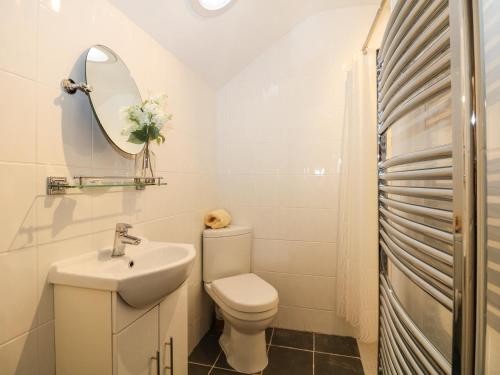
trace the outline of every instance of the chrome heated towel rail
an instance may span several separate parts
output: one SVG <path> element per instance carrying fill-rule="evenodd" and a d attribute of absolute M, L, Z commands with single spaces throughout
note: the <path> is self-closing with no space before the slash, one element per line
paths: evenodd
<path fill-rule="evenodd" d="M 470 374 L 470 358 L 466 352 L 470 349 L 472 323 L 466 321 L 471 318 L 472 292 L 473 213 L 473 151 L 470 146 L 473 138 L 471 96 L 469 85 L 471 77 L 468 39 L 462 35 L 467 32 L 468 8 L 465 1 L 429 0 L 399 0 L 392 11 L 377 59 L 378 79 L 379 215 L 380 288 L 379 345 L 379 373 L 395 375 L 406 374 Z"/>

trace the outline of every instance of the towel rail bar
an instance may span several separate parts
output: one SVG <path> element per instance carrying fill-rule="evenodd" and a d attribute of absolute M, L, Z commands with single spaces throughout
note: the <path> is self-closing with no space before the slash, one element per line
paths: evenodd
<path fill-rule="evenodd" d="M 384 309 L 381 309 L 381 315 L 382 321 L 385 325 L 385 329 L 388 333 L 389 337 L 392 337 L 397 344 L 395 347 L 399 347 L 403 354 L 405 361 L 409 363 L 415 373 L 419 375 L 424 375 L 424 373 L 419 365 L 413 356 L 410 352 L 410 345 L 404 341 L 399 334 L 395 327 L 393 322 L 387 316 L 387 314 Z"/>
<path fill-rule="evenodd" d="M 398 259 L 400 261 L 409 268 L 411 267 L 421 272 L 418 275 L 427 282 L 432 285 L 433 283 L 432 278 L 438 281 L 448 287 L 447 294 L 451 294 L 453 283 L 452 277 L 440 271 L 412 255 L 403 248 L 399 246 L 381 229 L 380 233 L 386 244 L 393 253 Z"/>
<path fill-rule="evenodd" d="M 390 113 L 385 121 L 380 123 L 378 133 L 381 135 L 393 124 L 398 120 L 411 111 L 435 97 L 451 88 L 451 76 L 447 76 L 439 81 L 427 87 L 406 101 L 398 107 L 391 113 Z"/>
<path fill-rule="evenodd" d="M 395 375 L 402 374 L 402 372 L 400 371 L 398 372 L 391 357 L 389 353 L 388 346 L 383 337 L 381 337 L 380 344 L 381 342 L 382 350 L 385 352 L 386 360 L 389 365 L 389 369 L 391 374 Z"/>
<path fill-rule="evenodd" d="M 387 207 L 396 209 L 407 213 L 414 214 L 422 216 L 430 217 L 437 220 L 441 220 L 451 222 L 453 217 L 452 212 L 446 210 L 433 208 L 402 202 L 395 200 L 383 196 L 379 196 L 379 201 Z"/>
<path fill-rule="evenodd" d="M 411 372 L 401 355 L 397 350 L 397 347 L 394 346 L 388 336 L 386 330 L 381 330 L 381 334 L 384 341 L 390 357 L 398 374 L 410 374 Z"/>
<path fill-rule="evenodd" d="M 379 168 L 384 169 L 391 167 L 396 166 L 418 162 L 442 159 L 451 158 L 452 154 L 452 145 L 443 145 L 445 146 L 440 146 L 410 153 L 396 156 L 379 163 Z"/>
<path fill-rule="evenodd" d="M 437 167 L 439 168 L 424 169 L 407 171 L 389 172 L 384 172 L 379 174 L 379 179 L 389 181 L 398 180 L 448 180 L 452 178 L 452 167 Z"/>
<path fill-rule="evenodd" d="M 381 120 L 384 121 L 391 112 L 396 108 L 411 97 L 415 93 L 428 83 L 441 74 L 450 74 L 450 53 L 449 51 L 439 57 L 422 71 L 418 74 L 411 78 L 403 85 L 398 88 L 397 91 L 385 96 L 380 104 L 380 111 L 382 111 L 382 115 Z"/>
<path fill-rule="evenodd" d="M 426 59 L 422 56 L 398 77 L 395 81 L 391 83 L 389 88 L 386 93 L 379 98 L 379 109 L 384 111 L 395 105 L 394 102 L 397 104 L 405 100 L 397 99 L 409 97 L 411 92 L 418 90 L 419 86 L 422 86 L 422 82 L 428 82 L 435 76 L 450 67 L 451 63 L 451 53 L 449 49 L 443 49 L 437 53 L 432 54 Z"/>
<path fill-rule="evenodd" d="M 380 223 L 386 232 L 401 241 L 416 249 L 426 255 L 449 266 L 453 266 L 453 256 L 426 244 L 419 241 L 399 231 L 388 223 L 381 217 Z"/>
<path fill-rule="evenodd" d="M 432 199 L 438 199 L 451 200 L 453 196 L 453 192 L 452 189 L 436 188 L 405 187 L 404 187 L 379 185 L 379 190 L 388 194 L 394 194 L 398 195 L 416 197 L 420 197 Z"/>
<path fill-rule="evenodd" d="M 389 211 L 381 206 L 379 209 L 382 214 L 387 218 L 404 227 L 414 231 L 418 232 L 445 242 L 449 244 L 453 244 L 453 234 L 418 223 L 414 222 L 410 220 L 397 215 Z"/>
<path fill-rule="evenodd" d="M 381 345 L 380 355 L 380 359 L 382 363 L 382 374 L 384 375 L 388 374 L 389 375 L 393 375 L 389 372 L 390 370 L 390 368 L 388 364 L 387 360 L 385 356 L 385 353 Z"/>
<path fill-rule="evenodd" d="M 391 43 L 401 24 L 406 16 L 410 11 L 417 1 L 418 0 L 410 0 L 408 1 L 400 1 L 396 2 L 395 6 L 390 15 L 382 40 L 381 48 L 379 53 L 379 57 L 383 56 L 386 50 Z"/>
<path fill-rule="evenodd" d="M 404 374 L 411 374 L 412 370 L 410 370 L 410 366 L 413 369 L 413 363 L 410 362 L 408 358 L 409 356 L 411 359 L 411 356 L 407 349 L 405 344 L 400 341 L 397 341 L 389 328 L 389 324 L 383 316 L 381 316 L 382 320 L 380 322 L 382 329 L 382 334 L 385 335 L 390 344 L 390 346 L 396 354 L 398 359 L 405 371 Z"/>
<path fill-rule="evenodd" d="M 394 57 L 394 63 L 390 67 L 384 64 L 384 68 L 380 76 L 379 83 L 379 88 L 383 89 L 388 81 L 388 77 L 392 74 L 399 74 L 410 61 L 437 36 L 445 29 L 449 28 L 449 11 L 446 9 L 433 19 L 426 29 L 417 37 L 413 41 L 410 47 L 405 50 L 399 55 Z"/>
<path fill-rule="evenodd" d="M 437 37 L 428 47 L 417 56 L 414 56 L 414 61 L 409 61 L 404 65 L 397 64 L 394 71 L 389 73 L 386 84 L 383 88 L 380 88 L 378 100 L 379 104 L 386 96 L 390 96 L 408 81 L 415 74 L 440 55 L 446 53 L 450 48 L 450 35 L 449 30 L 445 30 L 442 34 Z"/>
<path fill-rule="evenodd" d="M 453 302 L 451 298 L 446 295 L 419 276 L 410 269 L 402 262 L 398 259 L 386 244 L 382 241 L 380 241 L 381 248 L 383 249 L 385 253 L 394 265 L 396 267 L 406 276 L 414 283 L 435 300 L 445 307 L 450 311 L 452 311 Z"/>
<path fill-rule="evenodd" d="M 398 22 L 397 29 L 394 30 L 391 40 L 387 40 L 383 45 L 385 47 L 379 51 L 378 61 L 382 61 L 385 63 L 389 60 L 393 53 L 395 49 L 401 42 L 401 41 L 418 19 L 421 13 L 422 7 L 429 5 L 429 0 L 423 1 L 418 1 L 410 7 L 403 8 L 402 11 L 403 15 L 398 18 Z"/>
<path fill-rule="evenodd" d="M 394 292 L 390 286 L 388 280 L 383 276 L 381 276 L 382 294 L 386 300 L 386 303 L 394 309 L 395 314 L 411 334 L 430 356 L 446 374 L 451 374 L 451 365 L 448 360 L 444 357 L 421 331 L 407 314 L 404 309 L 394 296 Z"/>
<path fill-rule="evenodd" d="M 424 355 L 416 337 L 412 334 L 410 329 L 405 328 L 397 316 L 389 302 L 388 303 L 381 291 L 381 295 L 380 302 L 382 308 L 381 310 L 389 317 L 388 320 L 396 327 L 396 331 L 405 341 L 412 352 L 414 356 L 424 368 L 428 374 L 433 375 L 438 375 L 438 373 L 427 357 Z"/>
<path fill-rule="evenodd" d="M 419 1 L 412 11 L 404 21 L 398 33 L 390 45 L 385 56 L 383 56 L 384 65 L 385 65 L 384 69 L 391 70 L 397 62 L 398 60 L 417 38 L 420 35 L 425 32 L 427 28 L 432 27 L 433 21 L 440 16 L 439 14 L 447 13 L 447 0 L 433 0 L 432 2 L 428 1 Z"/>

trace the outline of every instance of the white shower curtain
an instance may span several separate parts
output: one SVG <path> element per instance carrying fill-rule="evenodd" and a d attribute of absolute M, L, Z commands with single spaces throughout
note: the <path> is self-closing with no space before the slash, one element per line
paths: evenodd
<path fill-rule="evenodd" d="M 376 64 L 375 51 L 369 50 L 366 55 L 361 53 L 354 58 L 352 69 L 348 75 L 346 85 L 346 102 L 343 132 L 340 178 L 339 215 L 337 244 L 338 248 L 337 277 L 337 313 L 358 329 L 359 339 L 364 342 L 373 342 L 377 340 L 378 324 L 378 273 L 377 162 L 376 107 Z"/>

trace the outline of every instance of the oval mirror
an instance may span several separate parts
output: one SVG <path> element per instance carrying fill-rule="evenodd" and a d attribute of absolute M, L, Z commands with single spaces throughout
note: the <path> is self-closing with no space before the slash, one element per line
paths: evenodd
<path fill-rule="evenodd" d="M 123 135 L 122 131 L 127 125 L 126 121 L 122 113 L 124 108 L 133 105 L 141 103 L 142 101 L 138 88 L 127 67 L 117 54 L 107 47 L 101 45 L 97 45 L 90 48 L 87 54 L 86 61 L 86 78 L 87 84 L 91 86 L 92 90 L 89 94 L 90 102 L 97 120 L 108 140 L 114 146 L 123 152 L 130 155 L 138 154 L 143 148 L 145 144 L 136 144 L 127 142 L 128 135 Z"/>

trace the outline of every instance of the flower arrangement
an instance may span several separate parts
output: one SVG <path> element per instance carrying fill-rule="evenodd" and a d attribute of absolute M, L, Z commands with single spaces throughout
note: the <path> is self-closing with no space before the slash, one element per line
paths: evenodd
<path fill-rule="evenodd" d="M 165 140 L 165 136 L 161 133 L 165 125 L 173 116 L 165 113 L 164 109 L 166 101 L 166 96 L 162 95 L 144 100 L 141 104 L 134 105 L 124 108 L 125 117 L 129 125 L 122 130 L 122 135 L 128 136 L 127 141 L 136 144 L 140 144 L 147 143 L 154 140 L 158 144 L 162 144 Z"/>
<path fill-rule="evenodd" d="M 146 144 L 143 149 L 135 158 L 135 176 L 154 180 L 155 168 L 155 156 L 149 145 L 151 142 L 155 142 L 159 145 L 165 142 L 165 136 L 162 132 L 166 124 L 172 117 L 172 115 L 165 113 L 164 109 L 167 96 L 163 95 L 144 100 L 142 103 L 124 108 L 123 113 L 128 124 L 122 131 L 122 135 L 128 137 L 126 141 L 136 144 Z"/>

